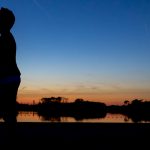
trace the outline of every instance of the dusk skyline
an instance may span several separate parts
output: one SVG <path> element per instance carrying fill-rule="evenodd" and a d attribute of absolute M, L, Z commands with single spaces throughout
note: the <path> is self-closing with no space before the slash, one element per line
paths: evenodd
<path fill-rule="evenodd" d="M 44 97 L 59 96 L 65 97 L 72 101 L 78 98 L 103 102 L 107 104 L 122 104 L 125 99 L 131 100 L 135 98 L 150 100 L 150 72 L 149 68 L 150 64 L 150 1 L 146 0 L 72 0 L 18 0 L 8 1 L 2 0 L 0 4 L 1 7 L 6 7 L 12 10 L 16 17 L 16 21 L 12 31 L 17 43 L 17 62 L 22 74 L 21 76 L 22 80 L 18 94 L 18 101 L 25 103 L 39 102 L 40 98 Z"/>

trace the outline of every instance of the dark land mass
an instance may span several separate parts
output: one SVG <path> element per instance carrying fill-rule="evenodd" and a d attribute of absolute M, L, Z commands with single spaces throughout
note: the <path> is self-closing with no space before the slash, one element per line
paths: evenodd
<path fill-rule="evenodd" d="M 126 100 L 122 106 L 114 105 L 108 106 L 104 103 L 98 102 L 85 101 L 82 99 L 78 99 L 74 102 L 68 103 L 61 102 L 61 97 L 57 98 L 53 97 L 51 98 L 42 98 L 42 101 L 37 104 L 30 105 L 26 104 L 20 104 L 18 103 L 17 107 L 18 111 L 33 111 L 37 112 L 39 116 L 42 116 L 43 120 L 51 120 L 51 118 L 69 117 L 73 117 L 76 121 L 80 121 L 84 119 L 100 118 L 104 118 L 108 112 L 109 113 L 122 114 L 126 117 L 127 121 L 129 119 L 136 123 L 145 122 L 150 122 L 150 101 L 145 101 L 137 99 L 135 99 L 130 103 Z"/>

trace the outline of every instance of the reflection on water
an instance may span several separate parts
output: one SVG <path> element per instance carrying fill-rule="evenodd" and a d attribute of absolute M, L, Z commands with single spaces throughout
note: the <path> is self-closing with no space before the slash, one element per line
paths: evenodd
<path fill-rule="evenodd" d="M 105 117 L 104 118 L 100 118 L 88 119 L 76 120 L 75 118 L 71 117 L 46 117 L 48 118 L 41 116 L 39 116 L 37 112 L 28 112 L 23 111 L 19 112 L 19 113 L 17 117 L 17 121 L 20 122 L 80 122 L 87 123 L 85 122 L 96 123 L 133 123 L 133 121 L 129 118 L 128 117 L 121 114 L 115 114 L 107 113 Z M 143 121 L 142 123 L 148 123 Z"/>
<path fill-rule="evenodd" d="M 105 117 L 97 118 L 89 118 L 77 120 L 79 119 L 72 117 L 66 117 L 62 116 L 64 117 L 54 116 L 56 117 L 40 116 L 37 112 L 27 111 L 20 111 L 17 116 L 17 122 L 71 122 L 88 123 L 134 123 L 134 122 L 131 118 L 127 118 L 129 117 L 122 114 L 117 114 L 107 113 Z M 140 123 L 150 123 L 150 121 L 140 121 Z M 1 118 L 0 117 L 0 122 L 4 122 L 5 121 Z"/>

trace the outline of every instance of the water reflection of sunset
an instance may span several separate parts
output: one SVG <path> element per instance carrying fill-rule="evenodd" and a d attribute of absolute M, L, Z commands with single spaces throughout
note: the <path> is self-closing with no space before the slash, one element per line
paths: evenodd
<path fill-rule="evenodd" d="M 17 117 L 17 121 L 20 122 L 80 122 L 84 123 L 88 122 L 93 123 L 132 123 L 132 120 L 131 119 L 125 120 L 126 116 L 125 116 L 121 114 L 114 114 L 106 113 L 108 114 L 104 117 L 106 118 L 101 118 L 87 119 L 79 120 L 75 120 L 75 118 L 71 117 L 62 117 L 58 118 L 52 117 L 46 120 L 40 116 L 38 116 L 38 114 L 34 112 L 20 112 L 18 116 Z"/>
<path fill-rule="evenodd" d="M 40 118 L 37 114 L 36 112 L 28 112 L 22 111 L 24 112 L 19 112 L 18 116 L 17 117 L 17 121 L 20 122 L 41 122 L 40 119 Z"/>

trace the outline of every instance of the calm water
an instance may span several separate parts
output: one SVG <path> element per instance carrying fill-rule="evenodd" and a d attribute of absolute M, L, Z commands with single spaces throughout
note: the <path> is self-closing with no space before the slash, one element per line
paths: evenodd
<path fill-rule="evenodd" d="M 95 118 L 87 119 L 77 120 L 73 117 L 49 117 L 39 116 L 37 112 L 32 112 L 23 111 L 19 112 L 19 113 L 17 117 L 17 122 L 80 122 L 87 123 L 85 122 L 90 123 L 134 123 L 131 118 L 129 118 L 126 116 L 122 114 L 115 114 L 107 113 L 105 117 L 103 118 Z M 142 121 L 139 123 L 150 123 L 150 121 Z M 2 118 L 0 118 L 0 122 L 4 122 Z"/>
<path fill-rule="evenodd" d="M 121 114 L 113 114 L 107 113 L 105 117 L 104 118 L 100 118 L 88 119 L 76 120 L 75 118 L 71 117 L 51 117 L 45 118 L 47 117 L 40 116 L 35 112 L 19 112 L 18 116 L 17 117 L 17 121 L 20 122 L 88 122 L 99 123 L 97 122 L 105 123 L 103 122 L 108 123 L 106 122 L 111 123 L 133 123 L 132 119 L 128 118 L 128 117 Z M 150 121 L 147 122 L 143 121 L 140 123 L 150 123 Z"/>

